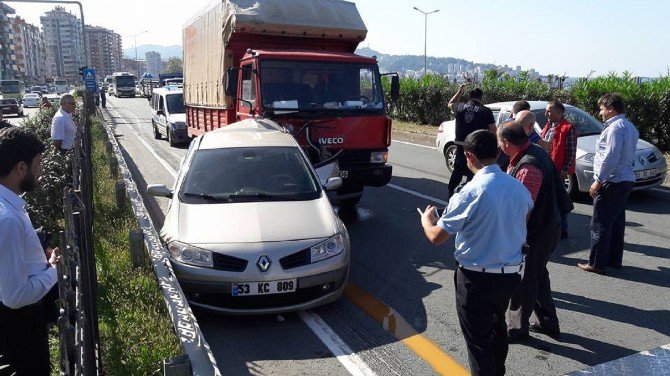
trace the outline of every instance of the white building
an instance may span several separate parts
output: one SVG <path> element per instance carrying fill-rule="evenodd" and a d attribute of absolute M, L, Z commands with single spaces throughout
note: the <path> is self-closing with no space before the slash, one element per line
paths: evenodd
<path fill-rule="evenodd" d="M 145 53 L 146 65 L 146 72 L 149 73 L 155 77 L 158 77 L 162 70 L 162 61 L 161 54 L 155 51 L 149 51 Z"/>

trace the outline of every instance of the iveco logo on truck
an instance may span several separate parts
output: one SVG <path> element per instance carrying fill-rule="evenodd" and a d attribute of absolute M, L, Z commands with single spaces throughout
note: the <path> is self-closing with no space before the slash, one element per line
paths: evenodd
<path fill-rule="evenodd" d="M 319 143 L 323 145 L 333 145 L 342 144 L 344 143 L 344 139 L 343 138 L 339 138 L 335 137 L 337 138 L 319 138 Z"/>

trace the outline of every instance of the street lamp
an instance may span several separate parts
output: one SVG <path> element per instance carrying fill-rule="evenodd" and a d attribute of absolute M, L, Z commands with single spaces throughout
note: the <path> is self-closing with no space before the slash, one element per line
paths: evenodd
<path fill-rule="evenodd" d="M 137 78 L 139 81 L 140 75 L 139 76 L 140 71 L 138 59 L 137 48 L 136 36 L 149 32 L 146 30 L 135 34 L 125 35 L 128 36 L 132 36 L 134 39 L 135 59 L 136 66 L 137 72 Z"/>
<path fill-rule="evenodd" d="M 412 8 L 416 10 L 423 14 L 424 14 L 425 20 L 424 25 L 424 77 L 427 73 L 427 18 L 429 14 L 433 14 L 434 13 L 439 12 L 439 9 L 434 10 L 430 12 L 425 12 L 416 7 Z"/>

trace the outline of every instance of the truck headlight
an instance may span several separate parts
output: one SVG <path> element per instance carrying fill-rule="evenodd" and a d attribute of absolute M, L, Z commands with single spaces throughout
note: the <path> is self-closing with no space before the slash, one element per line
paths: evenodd
<path fill-rule="evenodd" d="M 576 158 L 582 162 L 591 163 L 593 163 L 595 154 L 593 153 L 588 153 L 583 155 L 578 158 Z"/>
<path fill-rule="evenodd" d="M 370 159 L 370 163 L 377 164 L 383 164 L 387 162 L 388 160 L 388 152 L 386 151 L 381 151 L 379 152 L 372 152 L 371 155 Z"/>
<path fill-rule="evenodd" d="M 211 251 L 206 250 L 176 241 L 168 243 L 168 250 L 174 259 L 181 263 L 198 266 L 213 267 L 213 259 Z"/>
<path fill-rule="evenodd" d="M 311 247 L 311 263 L 313 263 L 327 259 L 342 253 L 345 246 L 344 237 L 339 233 L 318 244 Z"/>

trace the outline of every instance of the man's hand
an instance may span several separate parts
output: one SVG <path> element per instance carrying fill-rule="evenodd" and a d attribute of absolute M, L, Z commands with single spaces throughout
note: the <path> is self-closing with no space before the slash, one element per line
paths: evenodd
<path fill-rule="evenodd" d="M 48 261 L 51 266 L 55 268 L 56 268 L 60 260 L 61 251 L 59 247 L 57 247 L 52 249 L 48 249 L 47 252 L 50 252 L 50 256 Z"/>
<path fill-rule="evenodd" d="M 427 224 L 431 226 L 434 226 L 438 219 L 436 215 L 435 214 L 436 207 L 429 204 L 423 212 L 420 208 L 417 208 L 417 212 L 419 213 L 421 217 L 421 221 L 422 225 Z"/>
<path fill-rule="evenodd" d="M 601 184 L 599 181 L 595 181 L 591 186 L 589 190 L 589 193 L 592 198 L 594 198 L 596 197 L 601 186 Z"/>

